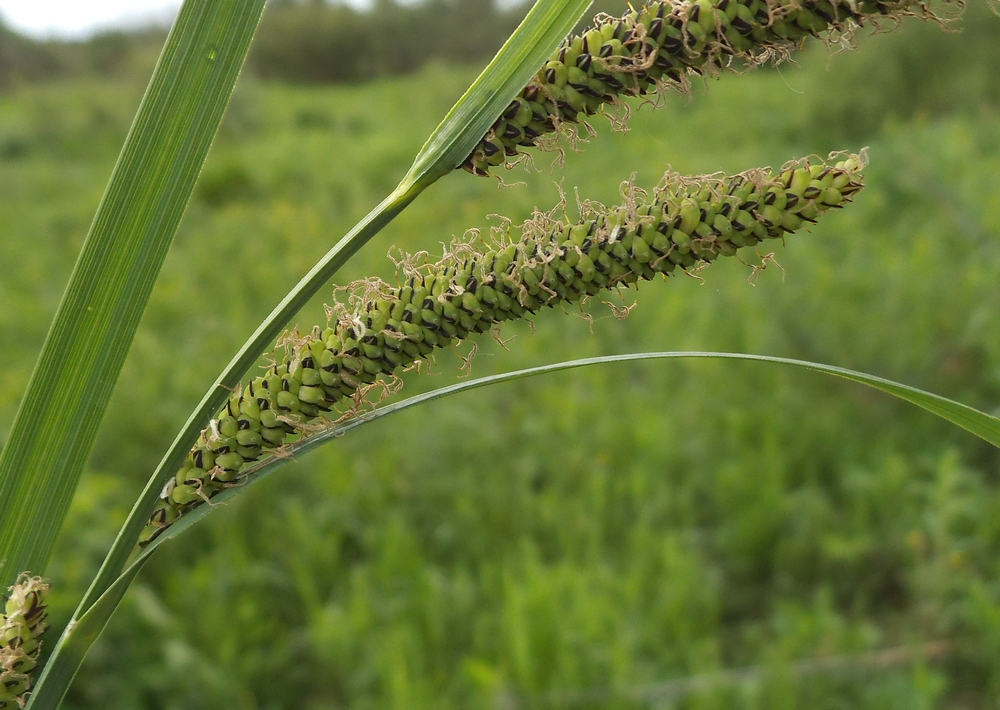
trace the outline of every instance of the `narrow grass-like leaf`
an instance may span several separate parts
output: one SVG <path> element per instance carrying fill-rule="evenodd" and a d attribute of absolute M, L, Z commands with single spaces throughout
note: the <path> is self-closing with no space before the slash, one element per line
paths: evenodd
<path fill-rule="evenodd" d="M 0 459 L 0 588 L 8 586 L 22 570 L 43 571 L 153 286 L 234 87 L 264 5 L 264 0 L 187 0 L 170 35 L 122 151 L 44 345 Z"/>
<path fill-rule="evenodd" d="M 188 202 L 243 65 L 266 0 L 186 0 L 171 31 L 92 226 L 0 462 L 0 542 L 6 564 L 2 573 L 10 578 L 22 569 L 40 570 L 45 565 L 153 285 Z M 39 682 L 31 699 L 33 707 L 56 707 L 80 663 L 50 662 L 44 672 L 50 683 Z"/>
<path fill-rule="evenodd" d="M 216 380 L 160 462 L 130 514 L 52 657 L 58 669 L 47 668 L 35 692 L 38 698 L 61 698 L 86 652 L 116 608 L 134 575 L 135 564 L 119 576 L 151 511 L 165 478 L 176 470 L 207 421 L 223 403 L 242 376 L 271 344 L 298 310 L 327 283 L 346 261 L 432 183 L 458 167 L 497 117 L 543 63 L 550 52 L 567 35 L 589 5 L 591 0 L 539 0 L 496 56 L 432 134 L 397 188 L 331 249 L 272 311 Z M 100 606 L 87 612 L 100 599 Z"/>
<path fill-rule="evenodd" d="M 728 359 L 771 363 L 796 367 L 835 376 L 868 386 L 916 405 L 980 437 L 1000 449 L 1000 419 L 950 399 L 877 376 L 825 364 L 793 359 L 760 355 L 692 351 L 688 352 L 656 352 L 596 357 L 568 361 L 460 382 L 380 407 L 285 446 L 281 456 L 268 456 L 247 469 L 247 477 L 242 485 L 219 493 L 212 499 L 213 505 L 200 506 L 189 511 L 148 546 L 136 559 L 135 565 L 143 562 L 154 549 L 168 539 L 172 539 L 224 502 L 241 493 L 255 483 L 296 458 L 358 427 L 418 405 L 470 390 L 525 378 L 593 365 L 662 359 L 701 358 Z"/>
<path fill-rule="evenodd" d="M 763 362 L 796 367 L 842 378 L 871 387 L 916 405 L 982 438 L 1000 449 L 1000 419 L 950 399 L 880 377 L 825 364 L 786 358 L 736 353 L 694 352 L 641 353 L 580 359 L 516 371 L 453 384 L 382 407 L 288 445 L 281 457 L 274 456 L 263 459 L 250 469 L 245 484 L 220 493 L 213 498 L 214 505 L 200 506 L 187 513 L 142 551 L 122 574 L 109 585 L 105 593 L 76 622 L 79 635 L 68 640 L 66 654 L 78 663 L 117 606 L 131 582 L 152 553 L 167 540 L 174 538 L 224 503 L 299 456 L 356 428 L 409 408 L 458 393 L 524 378 L 594 365 L 662 359 L 709 358 Z"/>

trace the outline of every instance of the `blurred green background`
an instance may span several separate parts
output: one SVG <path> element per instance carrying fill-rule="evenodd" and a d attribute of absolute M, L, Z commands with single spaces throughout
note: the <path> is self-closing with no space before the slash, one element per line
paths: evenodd
<path fill-rule="evenodd" d="M 995 708 L 1000 701 L 1000 452 L 931 415 L 858 386 L 772 365 L 701 361 L 606 366 L 514 383 L 434 403 L 363 428 L 282 470 L 162 549 L 145 570 L 83 667 L 65 708 L 410 709 L 521 708 Z M 601 303 L 589 307 L 593 321 L 551 310 L 506 331 L 509 352 L 480 336 L 474 376 L 590 355 L 650 350 L 729 350 L 804 358 L 868 371 L 1000 413 L 1000 19 L 981 2 L 968 7 L 958 35 L 910 19 L 899 32 L 859 38 L 858 51 L 835 53 L 815 42 L 790 65 L 698 83 L 693 98 L 670 94 L 659 109 L 637 104 L 625 136 L 595 118 L 596 137 L 552 171 L 552 154 L 535 155 L 541 172 L 504 174 L 508 189 L 459 171 L 443 179 L 361 252 L 339 282 L 370 274 L 394 278 L 388 248 L 433 251 L 470 228 L 489 229 L 500 213 L 518 222 L 567 193 L 614 204 L 624 178 L 651 188 L 668 165 L 683 172 L 737 171 L 809 154 L 871 146 L 867 185 L 854 204 L 776 249 L 777 262 L 749 284 L 750 268 L 732 259 L 691 277 L 642 284 L 632 316 L 621 322 Z M 52 565 L 54 638 L 93 574 L 131 503 L 183 420 L 233 352 L 306 269 L 396 184 L 425 138 L 515 24 L 521 9 L 499 10 L 490 1 L 380 4 L 367 13 L 319 3 L 275 3 L 265 15 L 257 43 L 143 322 Z M 4 437 L 162 40 L 163 32 L 105 33 L 83 43 L 37 42 L 0 29 L 0 441 Z M 406 377 L 405 395 L 454 381 L 462 360 L 445 351 L 429 375 Z M 324 319 L 319 298 L 294 323 L 307 330 Z"/>

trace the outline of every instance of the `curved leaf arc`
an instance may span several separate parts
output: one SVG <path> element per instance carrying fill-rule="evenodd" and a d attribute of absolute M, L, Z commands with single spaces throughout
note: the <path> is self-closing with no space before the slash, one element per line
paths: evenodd
<path fill-rule="evenodd" d="M 884 378 L 830 365 L 788 358 L 736 353 L 701 352 L 693 351 L 640 353 L 580 359 L 520 370 L 457 383 L 384 406 L 289 445 L 285 448 L 289 456 L 264 458 L 252 468 L 253 476 L 242 485 L 222 492 L 213 498 L 213 503 L 222 503 L 241 493 L 295 458 L 356 428 L 424 403 L 483 387 L 540 375 L 595 365 L 626 362 L 691 358 L 725 359 L 768 363 L 795 367 L 837 377 L 865 385 L 916 405 L 978 436 L 1000 449 L 1000 419 L 953 400 Z M 204 505 L 191 511 L 169 528 L 138 555 L 129 566 L 76 622 L 75 635 L 69 651 L 82 662 L 82 655 L 101 631 L 133 580 L 155 549 L 165 542 L 178 536 L 219 506 Z"/>
<path fill-rule="evenodd" d="M 870 387 L 918 406 L 978 436 L 1000 449 L 1000 419 L 953 400 L 884 378 L 840 367 L 796 359 L 740 353 L 682 351 L 642 353 L 586 358 L 536 367 L 460 382 L 374 409 L 286 446 L 283 456 L 268 456 L 247 469 L 249 478 L 238 486 L 222 492 L 213 497 L 213 503 L 224 503 L 296 458 L 352 430 L 385 417 L 428 402 L 475 389 L 531 377 L 589 366 L 626 362 L 692 358 L 737 360 L 785 365 L 834 376 Z M 174 538 L 213 510 L 216 506 L 203 505 L 187 513 L 138 555 L 132 565 L 142 564 L 156 548 L 166 540 Z"/>

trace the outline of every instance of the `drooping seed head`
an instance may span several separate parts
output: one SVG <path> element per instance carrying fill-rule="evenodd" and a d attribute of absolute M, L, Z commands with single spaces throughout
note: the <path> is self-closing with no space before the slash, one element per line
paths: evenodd
<path fill-rule="evenodd" d="M 41 637 L 47 628 L 47 607 L 45 601 L 49 585 L 39 577 L 34 577 L 24 572 L 9 589 L 4 604 L 0 627 L 0 710 L 5 710 L 23 707 L 26 695 L 31 686 L 32 673 L 36 666 L 41 648 Z"/>
<path fill-rule="evenodd" d="M 641 96 L 670 89 L 688 92 L 692 75 L 713 75 L 729 69 L 781 61 L 811 36 L 842 45 L 856 28 L 867 23 L 894 27 L 904 15 L 939 20 L 922 0 L 649 0 L 646 4 L 617 18 L 600 14 L 594 28 L 583 34 L 569 37 L 555 50 L 533 79 L 512 102 L 460 166 L 475 175 L 488 176 L 491 168 L 516 161 L 526 147 L 549 144 L 562 129 L 572 132 L 575 124 L 628 96 Z M 960 7 L 961 0 L 943 0 Z"/>
<path fill-rule="evenodd" d="M 346 302 L 329 308 L 331 323 L 304 336 L 294 334 L 280 341 L 284 356 L 235 394 L 202 434 L 178 473 L 167 482 L 139 542 L 143 547 L 184 514 L 228 487 L 239 485 L 254 462 L 291 439 L 327 425 L 324 415 L 339 403 L 358 403 L 369 385 L 429 356 L 432 352 L 506 321 L 525 317 L 547 307 L 576 302 L 659 275 L 689 271 L 768 239 L 780 239 L 832 208 L 843 207 L 862 186 L 862 158 L 833 156 L 827 161 L 796 161 L 775 172 L 763 168 L 738 175 L 686 178 L 670 172 L 651 193 L 627 183 L 622 206 L 591 208 L 575 223 L 539 212 L 522 226 L 520 237 L 480 249 L 465 245 L 434 264 L 404 266 L 405 282 L 395 288 L 376 280 L 366 280 L 349 294 Z"/>

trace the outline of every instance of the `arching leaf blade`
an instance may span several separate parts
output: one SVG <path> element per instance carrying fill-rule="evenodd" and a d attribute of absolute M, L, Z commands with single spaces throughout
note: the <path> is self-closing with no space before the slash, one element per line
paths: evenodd
<path fill-rule="evenodd" d="M 419 405 L 471 390 L 521 379 L 584 367 L 628 362 L 691 358 L 735 360 L 783 365 L 834 376 L 868 386 L 918 406 L 960 427 L 1000 448 L 1000 419 L 953 400 L 884 378 L 840 367 L 796 359 L 750 354 L 689 351 L 641 353 L 595 357 L 562 362 L 459 382 L 377 408 L 286 446 L 282 456 L 268 456 L 249 468 L 249 478 L 241 485 L 216 494 L 212 503 L 223 503 L 302 455 L 356 428 Z M 201 506 L 187 513 L 143 551 L 136 561 L 144 560 L 159 544 L 176 537 L 213 510 L 215 506 Z"/>
<path fill-rule="evenodd" d="M 848 380 L 871 387 L 920 407 L 960 427 L 1000 448 L 1000 419 L 953 400 L 884 378 L 835 366 L 788 358 L 748 354 L 691 351 L 640 353 L 587 358 L 552 364 L 460 382 L 408 398 L 376 409 L 286 446 L 285 456 L 264 458 L 254 466 L 251 478 L 239 486 L 223 491 L 213 498 L 214 506 L 203 505 L 187 513 L 139 554 L 121 576 L 112 582 L 106 594 L 100 597 L 80 620 L 81 630 L 79 638 L 68 638 L 69 653 L 82 660 L 81 645 L 91 643 L 96 636 L 93 630 L 103 628 L 140 568 L 159 546 L 181 534 L 224 503 L 296 458 L 356 428 L 419 405 L 475 389 L 536 376 L 590 366 L 630 362 L 690 358 L 725 359 L 775 364 L 803 369 Z"/>

